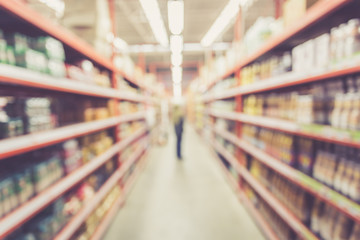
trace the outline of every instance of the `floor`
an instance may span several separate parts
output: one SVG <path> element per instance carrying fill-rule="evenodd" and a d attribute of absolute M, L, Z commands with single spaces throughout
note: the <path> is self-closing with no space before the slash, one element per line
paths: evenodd
<path fill-rule="evenodd" d="M 143 172 L 136 182 L 125 204 L 115 219 L 104 239 L 109 240 L 224 240 L 244 239 L 258 240 L 265 239 L 249 215 L 236 198 L 208 147 L 189 125 L 186 125 L 183 139 L 183 152 L 184 160 L 180 161 L 175 158 L 175 136 L 171 134 L 167 145 L 163 147 L 154 147 L 149 154 L 148 162 Z"/>

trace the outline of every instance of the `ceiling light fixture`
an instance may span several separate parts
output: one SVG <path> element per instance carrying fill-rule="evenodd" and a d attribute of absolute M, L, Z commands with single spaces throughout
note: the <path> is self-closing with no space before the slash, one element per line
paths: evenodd
<path fill-rule="evenodd" d="M 228 4 L 227 4 L 213 24 L 205 35 L 202 39 L 201 41 L 201 45 L 205 47 L 209 47 L 223 32 L 232 21 L 238 13 L 240 8 L 240 5 L 243 6 L 249 1 L 247 0 L 229 0 Z"/>
<path fill-rule="evenodd" d="M 183 55 L 180 53 L 172 53 L 171 56 L 171 64 L 174 66 L 181 66 L 183 61 Z"/>
<path fill-rule="evenodd" d="M 162 46 L 167 47 L 169 43 L 168 38 L 168 37 L 160 11 L 159 6 L 157 0 L 139 0 L 140 3 L 142 7 L 146 17 L 148 20 L 151 28 L 156 39 Z"/>
<path fill-rule="evenodd" d="M 183 49 L 183 37 L 180 35 L 172 35 L 170 38 L 170 48 L 171 52 L 176 53 L 181 53 Z"/>
<path fill-rule="evenodd" d="M 182 1 L 176 1 L 170 0 L 172 1 L 168 1 L 168 14 L 169 28 L 171 33 L 176 35 L 181 34 L 184 28 L 184 2 Z"/>

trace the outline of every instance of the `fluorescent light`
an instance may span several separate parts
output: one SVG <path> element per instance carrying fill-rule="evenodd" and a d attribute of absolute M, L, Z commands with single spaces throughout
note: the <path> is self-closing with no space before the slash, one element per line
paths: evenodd
<path fill-rule="evenodd" d="M 130 54 L 145 53 L 169 53 L 171 49 L 162 46 L 158 44 L 143 44 L 141 45 L 128 45 L 127 49 Z M 210 48 L 205 48 L 199 43 L 184 43 L 183 46 L 183 52 L 204 52 L 204 51 L 209 49 Z M 210 49 L 214 51 L 224 51 L 228 50 L 231 46 L 231 43 L 227 42 L 217 42 L 217 43 L 212 44 Z M 149 47 L 152 46 L 154 47 Z"/>
<path fill-rule="evenodd" d="M 151 28 L 156 39 L 161 45 L 167 47 L 169 43 L 167 33 L 164 24 L 163 19 L 162 19 L 159 7 L 157 0 L 139 0 L 139 1 L 148 20 Z"/>
<path fill-rule="evenodd" d="M 182 81 L 182 68 L 180 67 L 172 67 L 172 79 L 173 83 L 178 84 L 180 84 Z"/>
<path fill-rule="evenodd" d="M 177 35 L 182 33 L 184 26 L 184 2 L 182 1 L 168 1 L 168 12 L 169 28 L 171 33 Z"/>
<path fill-rule="evenodd" d="M 170 48 L 171 52 L 175 53 L 179 53 L 182 52 L 183 48 L 183 37 L 180 35 L 172 35 L 170 38 Z"/>
<path fill-rule="evenodd" d="M 201 41 L 201 45 L 205 47 L 209 47 L 223 32 L 239 12 L 240 7 L 240 3 L 243 6 L 248 1 L 244 0 L 230 0 L 208 31 L 202 39 Z"/>
<path fill-rule="evenodd" d="M 171 56 L 171 64 L 174 66 L 179 66 L 181 65 L 183 61 L 183 57 L 181 53 L 172 53 Z"/>

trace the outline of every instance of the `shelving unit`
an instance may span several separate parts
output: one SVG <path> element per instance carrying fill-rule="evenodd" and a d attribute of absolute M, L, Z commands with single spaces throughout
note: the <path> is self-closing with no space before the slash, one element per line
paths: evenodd
<path fill-rule="evenodd" d="M 319 142 L 360 150 L 360 132 L 353 130 L 346 130 L 323 124 L 303 123 L 267 116 L 263 113 L 250 115 L 244 111 L 245 101 L 249 96 L 256 96 L 261 93 L 260 97 L 285 92 L 297 92 L 297 88 L 318 84 L 317 86 L 333 79 L 342 78 L 360 73 L 360 69 L 358 61 L 340 63 L 321 69 L 299 73 L 295 71 L 284 73 L 278 76 L 260 80 L 254 80 L 254 83 L 243 83 L 241 74 L 243 69 L 254 63 L 258 63 L 271 56 L 290 50 L 294 47 L 325 32 L 330 32 L 329 28 L 340 24 L 344 15 L 359 6 L 356 1 L 348 0 L 338 0 L 332 1 L 320 0 L 308 10 L 303 18 L 286 29 L 280 34 L 271 38 L 255 52 L 237 62 L 222 75 L 214 76 L 210 79 L 203 80 L 210 83 L 206 85 L 206 91 L 199 90 L 198 97 L 205 108 L 202 112 L 202 118 L 210 118 L 203 129 L 208 129 L 212 132 L 210 146 L 229 163 L 231 167 L 239 176 L 239 181 L 235 180 L 229 172 L 224 163 L 219 162 L 235 192 L 241 202 L 250 208 L 250 213 L 258 223 L 259 227 L 267 238 L 273 239 L 269 230 L 270 226 L 257 210 L 257 206 L 247 198 L 242 185 L 248 185 L 268 204 L 301 239 L 321 239 L 320 235 L 312 232 L 309 222 L 304 223 L 289 209 L 259 181 L 252 175 L 247 165 L 255 159 L 273 172 L 280 175 L 302 189 L 311 197 L 311 201 L 319 200 L 325 204 L 332 207 L 355 223 L 360 225 L 360 205 L 349 197 L 335 190 L 330 186 L 316 179 L 311 174 L 307 174 L 296 168 L 281 161 L 264 150 L 256 146 L 250 140 L 246 140 L 243 131 L 244 125 L 272 131 L 281 134 L 287 134 L 293 138 Z M 237 80 L 237 86 L 226 89 L 215 89 L 216 85 L 233 75 Z M 224 109 L 233 102 L 235 106 L 232 111 Z M 199 133 L 208 141 L 209 136 L 204 136 L 204 130 L 197 129 Z M 254 136 L 254 142 L 259 140 L 259 131 Z M 221 144 L 231 147 L 231 153 Z M 257 143 L 264 148 L 269 147 L 260 145 L 265 143 Z M 360 16 L 353 14 L 352 18 Z M 215 105 L 219 101 L 222 105 Z M 227 123 L 226 128 L 223 122 Z M 218 120 L 222 124 L 217 124 Z"/>
<path fill-rule="evenodd" d="M 12 30 L 25 34 L 31 33 L 31 36 L 51 36 L 63 44 L 66 55 L 66 63 L 70 62 L 71 58 L 88 60 L 100 69 L 109 72 L 112 87 L 105 87 L 77 81 L 69 78 L 57 77 L 16 66 L 0 64 L 0 84 L 15 90 L 30 91 L 40 96 L 44 93 L 58 95 L 64 98 L 68 95 L 91 99 L 95 102 L 102 102 L 111 100 L 115 103 L 112 110 L 114 114 L 106 118 L 96 120 L 80 122 L 47 130 L 0 140 L 0 162 L 6 161 L 11 157 L 19 157 L 23 154 L 41 150 L 46 147 L 50 147 L 68 140 L 84 137 L 106 130 L 114 142 L 112 146 L 102 153 L 96 156 L 69 174 L 63 176 L 49 187 L 38 193 L 25 203 L 21 204 L 5 216 L 0 216 L 0 239 L 7 239 L 19 228 L 26 224 L 53 203 L 113 159 L 117 160 L 118 167 L 96 193 L 90 201 L 84 204 L 82 208 L 61 230 L 54 239 L 69 239 L 115 186 L 122 188 L 123 193 L 108 215 L 104 217 L 98 230 L 94 237 L 102 235 L 108 226 L 110 220 L 119 208 L 121 204 L 125 199 L 128 191 L 145 160 L 141 160 L 140 167 L 138 159 L 147 151 L 150 144 L 149 137 L 151 131 L 146 122 L 146 111 L 148 107 L 157 104 L 157 99 L 152 90 L 144 86 L 141 79 L 137 79 L 127 73 L 122 69 L 117 69 L 111 60 L 99 54 L 86 42 L 59 25 L 55 24 L 28 7 L 23 1 L 11 0 L 0 0 L 0 20 L 5 20 L 13 26 Z M 141 126 L 122 139 L 119 138 L 120 125 L 138 121 Z M 120 100 L 144 106 L 138 112 L 124 113 L 119 112 Z M 116 76 L 120 76 L 138 89 L 136 93 L 119 88 L 116 81 Z M 124 188 L 119 182 L 127 171 L 133 166 L 137 169 Z M 128 159 L 121 159 L 121 153 L 135 143 L 139 145 Z M 0 29 L 4 26 L 4 21 L 0 21 Z M 29 160 L 26 164 L 31 164 Z"/>
<path fill-rule="evenodd" d="M 83 207 L 68 223 L 62 230 L 54 239 L 57 240 L 64 240 L 69 239 L 87 218 L 97 207 L 106 195 L 119 181 L 124 174 L 137 159 L 142 155 L 146 148 L 146 141 L 142 140 L 139 147 L 135 150 L 132 156 L 128 159 L 125 162 L 111 177 L 101 188 L 92 199 L 90 202 L 86 203 Z"/>
<path fill-rule="evenodd" d="M 212 151 L 214 157 L 217 161 L 218 165 L 221 169 L 223 173 L 228 181 L 237 197 L 244 205 L 246 209 L 253 218 L 266 237 L 271 240 L 279 240 L 279 239 L 269 225 L 254 206 L 252 202 L 250 200 L 243 192 L 241 187 L 235 178 L 229 172 L 220 160 L 216 154 L 216 151 Z M 214 150 L 216 150 L 216 146 L 214 144 Z"/>

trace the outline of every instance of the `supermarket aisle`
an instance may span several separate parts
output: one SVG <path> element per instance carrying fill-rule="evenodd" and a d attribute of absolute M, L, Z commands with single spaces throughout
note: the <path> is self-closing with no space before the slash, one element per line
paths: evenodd
<path fill-rule="evenodd" d="M 185 161 L 177 161 L 175 155 L 175 136 L 171 135 L 168 145 L 164 147 L 156 147 L 150 152 L 148 161 L 150 161 L 131 192 L 127 201 L 115 219 L 104 240 L 124 239 L 129 240 L 185 240 L 255 239 L 264 239 L 246 211 L 240 204 L 225 180 L 220 169 L 210 153 L 209 149 L 191 127 L 187 125 L 185 130 L 183 155 Z"/>

